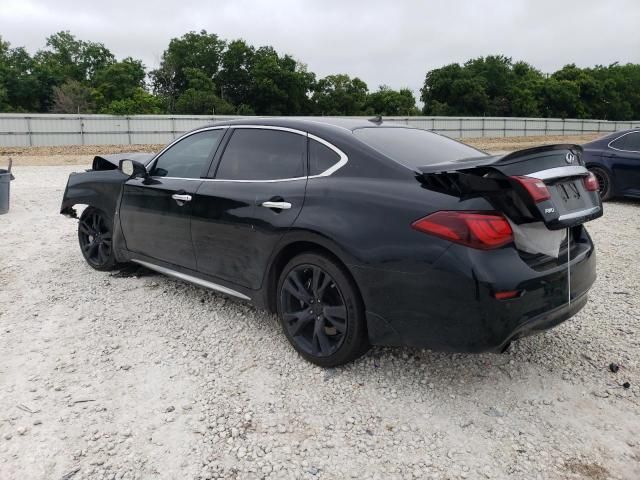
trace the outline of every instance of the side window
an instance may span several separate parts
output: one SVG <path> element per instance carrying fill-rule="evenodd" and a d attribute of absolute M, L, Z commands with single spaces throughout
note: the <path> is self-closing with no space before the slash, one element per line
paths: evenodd
<path fill-rule="evenodd" d="M 239 128 L 234 130 L 233 134 L 226 147 L 216 174 L 216 178 L 236 180 L 271 180 L 304 177 L 307 149 L 305 136 L 283 131 L 263 129 L 243 129 Z"/>
<path fill-rule="evenodd" d="M 640 152 L 640 132 L 633 132 L 625 135 L 617 139 L 611 143 L 612 147 L 620 150 Z"/>
<path fill-rule="evenodd" d="M 309 176 L 321 174 L 340 161 L 340 156 L 334 151 L 316 140 L 310 139 L 309 144 Z"/>
<path fill-rule="evenodd" d="M 175 144 L 162 154 L 156 162 L 151 172 L 151 176 L 168 177 L 193 178 L 200 178 L 207 167 L 210 159 L 225 132 L 223 128 L 196 133 L 187 137 Z"/>

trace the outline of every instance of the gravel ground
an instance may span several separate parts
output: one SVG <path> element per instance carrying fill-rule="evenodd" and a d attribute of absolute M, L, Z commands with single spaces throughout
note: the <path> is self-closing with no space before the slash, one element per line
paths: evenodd
<path fill-rule="evenodd" d="M 599 277 L 587 305 L 580 314 L 550 332 L 514 343 L 507 354 L 457 355 L 402 348 L 376 348 L 354 364 L 328 371 L 306 363 L 289 347 L 274 317 L 247 304 L 140 269 L 129 268 L 114 274 L 95 272 L 84 263 L 77 245 L 76 223 L 57 214 L 67 174 L 78 167 L 16 167 L 11 212 L 0 217 L 0 472 L 1 479 L 124 479 L 191 478 L 412 479 L 410 478 L 640 479 L 640 249 L 640 202 L 608 202 L 605 216 L 589 225 L 598 249 Z M 608 370 L 611 361 L 621 365 L 617 374 Z"/>
<path fill-rule="evenodd" d="M 80 165 L 90 164 L 95 154 L 141 152 L 155 152 L 160 150 L 164 145 L 147 144 L 149 145 L 84 145 L 41 147 L 0 147 L 0 169 L 5 166 L 9 158 L 13 158 L 15 165 L 27 166 Z M 466 138 L 462 141 L 480 149 L 501 152 L 507 152 L 544 144 L 565 143 L 584 143 L 598 138 L 599 134 L 589 134 L 585 135 L 559 136 L 541 136 L 486 138 Z"/>

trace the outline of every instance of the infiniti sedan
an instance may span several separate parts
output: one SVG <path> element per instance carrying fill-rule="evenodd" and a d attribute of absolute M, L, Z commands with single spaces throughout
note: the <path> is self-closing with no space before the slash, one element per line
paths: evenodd
<path fill-rule="evenodd" d="M 85 205 L 78 223 L 79 248 L 89 266 L 104 272 L 129 262 L 250 302 L 278 314 L 285 336 L 303 358 L 328 368 L 354 360 L 372 345 L 407 345 L 459 352 L 503 351 L 515 339 L 549 328 L 575 315 L 587 302 L 587 294 L 596 277 L 595 250 L 583 223 L 603 215 L 596 178 L 586 170 L 579 145 L 553 145 L 496 157 L 428 131 L 374 121 L 336 119 L 256 118 L 218 123 L 188 132 L 154 155 L 130 154 L 96 156 L 90 171 L 70 175 L 60 209 L 63 214 L 76 218 L 74 206 Z"/>

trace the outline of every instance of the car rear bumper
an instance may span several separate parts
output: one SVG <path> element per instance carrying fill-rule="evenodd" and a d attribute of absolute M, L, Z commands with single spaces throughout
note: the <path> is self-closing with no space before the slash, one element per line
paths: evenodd
<path fill-rule="evenodd" d="M 587 293 L 596 279 L 596 260 L 593 245 L 585 231 L 580 248 L 572 250 L 570 292 L 567 265 L 561 259 L 542 270 L 531 268 L 512 247 L 493 251 L 480 251 L 453 245 L 429 271 L 418 275 L 356 267 L 352 269 L 362 292 L 366 307 L 370 342 L 375 345 L 406 345 L 442 351 L 468 352 L 501 351 L 513 340 L 554 327 L 577 313 L 587 303 Z M 498 300 L 494 297 L 495 291 L 518 290 L 522 292 L 518 298 Z"/>

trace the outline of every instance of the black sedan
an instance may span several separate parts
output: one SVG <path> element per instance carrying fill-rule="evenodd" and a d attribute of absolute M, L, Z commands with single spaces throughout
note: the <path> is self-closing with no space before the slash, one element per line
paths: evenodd
<path fill-rule="evenodd" d="M 304 358 L 321 366 L 335 366 L 355 359 L 372 345 L 410 345 L 450 351 L 503 351 L 514 339 L 552 327 L 580 311 L 596 275 L 594 246 L 582 223 L 603 214 L 595 179 L 584 166 L 579 145 L 558 145 L 531 149 L 496 157 L 428 131 L 363 120 L 274 118 L 223 122 L 188 132 L 155 155 L 107 155 L 95 157 L 92 170 L 70 175 L 60 210 L 64 215 L 75 216 L 74 205 L 86 205 L 79 220 L 78 235 L 81 251 L 90 267 L 107 271 L 129 261 L 166 274 L 249 301 L 278 314 L 287 339 Z"/>
<path fill-rule="evenodd" d="M 621 131 L 613 133 L 583 145 L 584 151 L 584 159 L 587 167 L 596 177 L 599 183 L 599 188 L 602 199 L 607 200 L 617 196 L 624 196 L 640 198 L 640 129 Z"/>

